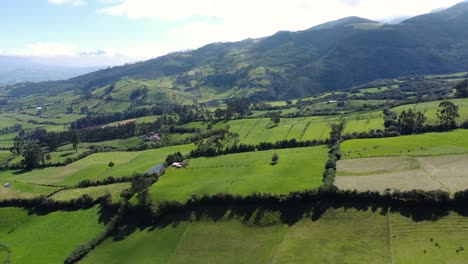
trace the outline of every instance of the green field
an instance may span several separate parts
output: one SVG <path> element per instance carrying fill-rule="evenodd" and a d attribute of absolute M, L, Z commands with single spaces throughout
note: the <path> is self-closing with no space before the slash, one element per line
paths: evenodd
<path fill-rule="evenodd" d="M 131 183 L 117 183 L 115 184 L 105 185 L 101 186 L 82 188 L 80 188 L 65 190 L 59 192 L 50 197 L 52 199 L 65 201 L 78 198 L 85 194 L 86 194 L 95 199 L 101 197 L 106 194 L 110 194 L 115 202 L 120 199 L 120 193 L 124 190 L 130 188 Z"/>
<path fill-rule="evenodd" d="M 103 179 L 109 176 L 119 177 L 126 176 L 130 176 L 134 173 L 144 173 L 149 169 L 156 165 L 164 162 L 167 155 L 178 151 L 187 152 L 195 147 L 193 145 L 182 145 L 137 152 L 111 152 L 97 153 L 63 167 L 51 167 L 42 169 L 38 169 L 26 172 L 18 171 L 0 171 L 0 181 L 18 181 L 28 183 L 62 185 L 72 186 L 83 180 L 92 180 Z M 110 160 L 116 164 L 112 169 L 108 167 Z"/>
<path fill-rule="evenodd" d="M 382 215 L 379 211 L 348 209 L 330 209 L 316 221 L 306 218 L 290 226 L 278 223 L 267 226 L 254 226 L 244 223 L 250 219 L 233 217 L 229 211 L 217 221 L 205 220 L 182 222 L 146 229 L 128 228 L 108 239 L 90 254 L 82 263 L 295 263 L 465 263 L 468 251 L 455 252 L 460 247 L 467 247 L 468 219 L 453 213 L 437 221 L 414 221 L 397 213 Z M 440 248 L 434 245 L 439 242 Z"/>
<path fill-rule="evenodd" d="M 411 109 L 414 111 L 420 111 L 424 113 L 427 118 L 427 124 L 437 124 L 438 119 L 436 113 L 437 115 L 437 110 L 441 101 L 432 101 L 434 102 L 429 102 L 417 104 L 412 104 L 400 106 L 392 109 L 398 113 L 402 112 L 403 110 L 407 110 Z M 452 99 L 448 101 L 452 101 L 455 105 L 459 106 L 459 113 L 460 117 L 456 119 L 458 123 L 462 123 L 463 121 L 468 120 L 468 99 Z"/>
<path fill-rule="evenodd" d="M 285 193 L 313 188 L 322 185 L 322 174 L 328 155 L 326 146 L 277 150 L 235 154 L 226 155 L 210 158 L 199 158 L 190 160 L 187 168 L 181 169 L 168 169 L 165 174 L 150 190 L 151 195 L 155 201 L 168 200 L 186 201 L 193 194 L 213 194 L 219 192 L 226 192 L 238 194 L 247 194 L 256 192 Z M 279 154 L 279 161 L 277 165 L 270 165 L 271 159 L 274 153 Z"/>
<path fill-rule="evenodd" d="M 340 117 L 302 117 L 300 118 L 282 118 L 278 126 L 274 126 L 268 118 L 248 119 L 234 120 L 227 122 L 219 122 L 213 127 L 220 128 L 229 126 L 231 132 L 238 133 L 240 142 L 247 144 L 257 144 L 260 142 L 274 142 L 288 139 L 307 140 L 324 140 L 328 138 L 330 131 L 330 124 L 340 122 Z M 383 129 L 383 120 L 380 113 L 373 112 L 371 113 L 364 113 L 345 116 L 346 124 L 345 133 L 360 132 L 366 132 L 372 129 Z M 207 128 L 200 123 L 188 124 L 187 127 L 200 128 Z"/>
<path fill-rule="evenodd" d="M 55 212 L 44 215 L 28 215 L 27 210 L 8 208 L 0 208 L 0 221 L 1 225 L 0 230 L 1 234 L 0 243 L 6 246 L 12 251 L 11 258 L 11 263 L 62 263 L 65 258 L 79 245 L 86 242 L 92 238 L 103 229 L 104 223 L 99 221 L 99 208 L 69 212 Z"/>
<path fill-rule="evenodd" d="M 0 180 L 0 199 L 26 198 L 30 198 L 39 196 L 43 195 L 47 195 L 51 193 L 57 189 L 57 187 L 53 187 L 45 186 L 34 184 L 19 182 L 15 182 Z M 3 184 L 10 183 L 13 185 L 11 187 L 5 188 Z"/>
<path fill-rule="evenodd" d="M 347 140 L 341 144 L 341 149 L 343 153 L 343 158 L 359 158 L 368 157 L 391 156 L 430 156 L 468 153 L 468 130 L 459 129 L 454 131 L 441 133 L 430 133 L 389 138 L 363 139 Z"/>

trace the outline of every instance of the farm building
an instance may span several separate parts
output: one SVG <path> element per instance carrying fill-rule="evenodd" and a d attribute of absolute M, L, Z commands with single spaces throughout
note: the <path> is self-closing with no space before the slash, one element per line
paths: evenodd
<path fill-rule="evenodd" d="M 179 162 L 175 162 L 171 164 L 171 167 L 178 168 L 183 168 L 187 165 L 185 163 Z"/>
<path fill-rule="evenodd" d="M 155 166 L 147 171 L 146 173 L 151 174 L 159 174 L 163 168 L 164 166 L 161 164 L 159 164 Z"/>

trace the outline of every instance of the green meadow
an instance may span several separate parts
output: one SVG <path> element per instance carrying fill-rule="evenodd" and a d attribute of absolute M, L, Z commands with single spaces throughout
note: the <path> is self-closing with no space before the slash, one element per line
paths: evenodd
<path fill-rule="evenodd" d="M 275 150 L 224 155 L 216 157 L 191 159 L 188 166 L 183 169 L 168 169 L 158 182 L 151 187 L 150 193 L 155 201 L 170 200 L 185 201 L 195 194 L 201 195 L 222 192 L 237 194 L 248 194 L 256 192 L 285 193 L 319 187 L 322 183 L 322 173 L 328 157 L 328 149 L 324 146 L 316 147 Z M 278 153 L 279 161 L 275 166 L 270 164 L 274 153 Z"/>
<path fill-rule="evenodd" d="M 400 113 L 404 110 L 408 111 L 410 109 L 414 111 L 420 111 L 424 113 L 427 118 L 427 124 L 437 124 L 438 120 L 437 115 L 437 111 L 439 104 L 443 101 L 431 101 L 433 102 L 428 102 L 416 104 L 412 104 L 400 106 L 392 109 L 398 113 Z M 448 101 L 450 101 L 459 107 L 459 113 L 460 117 L 455 120 L 460 123 L 468 119 L 468 99 L 452 99 Z"/>
<path fill-rule="evenodd" d="M 20 170 L 14 171 L 0 171 L 0 181 L 16 181 L 28 183 L 72 186 L 83 180 L 94 180 L 103 179 L 112 176 L 116 177 L 131 176 L 135 173 L 144 173 L 148 170 L 156 165 L 164 162 L 167 155 L 171 154 L 178 151 L 187 152 L 195 147 L 192 145 L 182 145 L 137 152 L 106 152 L 93 154 L 85 158 L 62 167 L 52 167 L 24 172 Z M 116 165 L 110 169 L 108 165 L 112 161 Z"/>
<path fill-rule="evenodd" d="M 125 227 L 95 249 L 84 259 L 83 263 L 299 263 L 465 263 L 468 251 L 455 251 L 461 247 L 467 248 L 468 219 L 453 212 L 437 221 L 416 221 L 396 213 L 383 214 L 366 208 L 361 210 L 351 209 L 329 209 L 318 219 L 314 221 L 306 217 L 291 225 L 282 224 L 275 212 L 265 212 L 261 217 L 255 214 L 245 217 L 236 217 L 229 211 L 218 217 L 216 221 L 202 217 L 197 220 L 177 222 L 170 224 L 147 228 Z M 259 217 L 277 220 L 266 226 L 249 225 L 249 221 Z"/>
<path fill-rule="evenodd" d="M 99 208 L 96 207 L 91 209 L 69 212 L 54 212 L 44 215 L 28 215 L 27 210 L 12 208 L 0 208 L 0 221 L 1 225 L 0 230 L 1 234 L 0 243 L 11 250 L 11 263 L 62 263 L 65 258 L 79 245 L 86 242 L 102 231 L 105 224 L 99 220 Z"/>
<path fill-rule="evenodd" d="M 67 201 L 72 199 L 76 199 L 80 197 L 85 194 L 90 196 L 91 198 L 96 199 L 110 193 L 114 202 L 120 200 L 120 193 L 124 190 L 130 188 L 131 183 L 117 183 L 115 184 L 83 188 L 69 189 L 61 191 L 56 193 L 49 198 L 56 200 Z"/>
<path fill-rule="evenodd" d="M 468 130 L 459 129 L 454 131 L 441 133 L 430 133 L 415 135 L 387 138 L 363 139 L 357 139 L 344 141 L 341 145 L 341 149 L 343 153 L 343 158 L 383 157 L 388 156 L 431 156 L 468 153 Z"/>

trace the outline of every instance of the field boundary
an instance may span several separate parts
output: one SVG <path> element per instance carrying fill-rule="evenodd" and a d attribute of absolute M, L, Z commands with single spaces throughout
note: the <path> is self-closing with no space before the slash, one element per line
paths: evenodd
<path fill-rule="evenodd" d="M 387 245 L 389 257 L 389 263 L 392 264 L 393 264 L 393 246 L 392 242 L 391 225 L 391 214 L 388 214 L 387 217 Z"/>
<path fill-rule="evenodd" d="M 420 162 L 418 158 L 414 159 L 416 160 L 418 166 L 421 170 L 423 172 L 437 183 L 443 188 L 447 191 L 450 192 L 452 191 L 447 187 L 434 176 L 426 170 L 425 166 Z"/>
<path fill-rule="evenodd" d="M 176 247 L 175 248 L 168 261 L 168 263 L 173 263 L 171 262 L 174 257 L 179 249 L 182 242 L 184 241 L 187 234 L 192 227 L 193 225 L 193 223 L 190 223 L 190 224 L 184 232 L 180 238 L 178 242 Z"/>

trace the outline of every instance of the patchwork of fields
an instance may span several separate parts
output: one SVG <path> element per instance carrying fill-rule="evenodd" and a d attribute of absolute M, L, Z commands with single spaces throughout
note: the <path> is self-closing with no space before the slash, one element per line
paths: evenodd
<path fill-rule="evenodd" d="M 442 190 L 452 192 L 460 191 L 468 189 L 468 169 L 466 165 L 468 162 L 468 155 L 452 155 L 428 157 L 384 157 L 343 160 L 339 161 L 337 167 L 337 176 L 335 182 L 336 186 L 342 189 L 346 189 L 362 191 L 372 190 L 383 191 L 387 189 L 398 189 L 403 191 L 415 189 L 428 190 Z"/>
<path fill-rule="evenodd" d="M 76 184 L 83 180 L 91 180 L 104 179 L 110 176 L 117 177 L 130 176 L 134 173 L 144 173 L 149 169 L 156 165 L 164 162 L 167 155 L 171 154 L 178 151 L 187 152 L 195 147 L 192 145 L 182 145 L 137 152 L 111 152 L 97 153 L 63 167 L 52 167 L 24 172 L 20 170 L 14 171 L 0 171 L 0 181 L 8 181 L 29 183 L 36 184 L 61 185 L 71 186 Z M 110 169 L 108 165 L 112 161 L 116 165 Z"/>
<path fill-rule="evenodd" d="M 341 144 L 344 159 L 338 162 L 336 184 L 339 188 L 363 191 L 370 190 L 382 191 L 388 189 L 410 190 L 414 189 L 431 190 L 442 190 L 453 192 L 468 189 L 468 141 L 468 130 L 457 130 L 452 132 L 438 133 L 430 133 L 392 138 L 360 139 L 346 141 Z"/>
<path fill-rule="evenodd" d="M 205 220 L 179 223 L 142 229 L 126 227 L 95 249 L 84 259 L 83 263 L 249 263 L 420 263 L 465 263 L 468 251 L 458 251 L 460 247 L 467 248 L 468 219 L 453 213 L 437 221 L 423 221 L 417 222 L 395 213 L 385 215 L 369 210 L 358 211 L 354 209 L 330 209 L 319 219 L 315 221 L 306 218 L 292 225 L 275 224 L 267 226 L 252 226 L 244 224 L 248 219 L 232 219 L 229 212 L 216 221 Z"/>

